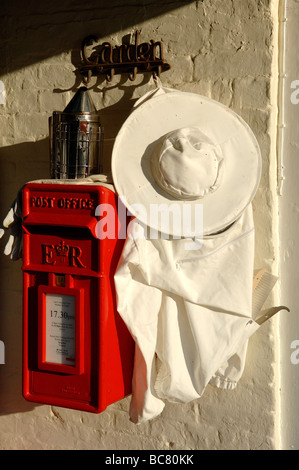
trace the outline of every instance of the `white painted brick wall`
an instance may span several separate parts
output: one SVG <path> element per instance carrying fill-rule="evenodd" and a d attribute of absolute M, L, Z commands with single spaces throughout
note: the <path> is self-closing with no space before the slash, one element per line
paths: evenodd
<path fill-rule="evenodd" d="M 277 2 L 268 0 L 210 0 L 183 2 L 179 1 L 168 2 L 128 1 L 117 0 L 113 2 L 55 0 L 51 2 L 11 2 L 4 0 L 2 6 L 5 41 L 0 69 L 6 92 L 6 103 L 0 106 L 0 172 L 2 176 L 0 214 L 3 219 L 18 189 L 29 180 L 49 176 L 48 118 L 54 110 L 62 110 L 75 92 L 75 60 L 78 56 L 82 39 L 89 34 L 96 34 L 117 45 L 123 36 L 141 28 L 141 41 L 163 40 L 165 58 L 171 65 L 172 69 L 161 76 L 164 85 L 209 96 L 231 107 L 245 119 L 252 128 L 260 144 L 263 157 L 263 173 L 261 186 L 254 203 L 257 239 L 256 265 L 275 268 L 276 258 L 275 231 L 276 227 L 275 178 L 276 61 L 277 48 L 276 44 Z M 246 369 L 236 391 L 221 391 L 209 386 L 200 400 L 184 405 L 167 404 L 161 416 L 150 422 L 137 426 L 131 423 L 128 415 L 129 397 L 113 405 L 100 415 L 96 415 L 48 406 L 38 406 L 25 402 L 21 395 L 22 289 L 21 262 L 12 262 L 0 254 L 0 339 L 4 341 L 6 349 L 6 365 L 0 365 L 0 449 L 277 449 L 277 368 L 276 319 L 266 325 L 250 340 Z M 105 163 L 108 171 L 113 138 L 132 106 L 132 102 L 151 87 L 147 77 L 138 76 L 135 83 L 117 75 L 111 83 L 91 81 L 91 93 L 97 108 L 101 110 L 105 131 Z"/>

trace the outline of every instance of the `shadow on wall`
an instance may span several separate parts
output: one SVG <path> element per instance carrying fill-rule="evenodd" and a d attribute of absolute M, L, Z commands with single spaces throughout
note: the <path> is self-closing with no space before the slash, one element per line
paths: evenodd
<path fill-rule="evenodd" d="M 67 51 L 80 51 L 82 40 L 87 36 L 93 34 L 100 39 L 120 31 L 125 31 L 131 27 L 167 13 L 191 3 L 198 5 L 199 1 L 189 0 L 177 0 L 165 2 L 153 2 L 149 0 L 138 1 L 134 0 L 101 0 L 87 0 L 83 3 L 78 0 L 58 0 L 50 2 L 40 2 L 40 0 L 31 0 L 30 2 L 1 0 L 1 27 L 2 45 L 0 73 L 7 73 L 30 65 Z"/>
<path fill-rule="evenodd" d="M 30 411 L 34 406 L 23 399 L 22 394 L 22 270 L 22 260 L 12 261 L 9 256 L 5 256 L 3 252 L 11 231 L 6 232 L 0 242 L 0 296 L 2 300 L 0 312 L 0 338 L 5 344 L 5 364 L 0 365 L 0 416 L 12 413 Z M 49 142 L 47 138 L 37 142 L 28 142 L 0 148 L 0 172 L 1 176 L 0 195 L 0 211 L 1 223 L 7 213 L 10 205 L 16 197 L 17 193 L 27 181 L 44 177 L 49 171 Z"/>
<path fill-rule="evenodd" d="M 51 2 L 42 2 L 35 0 L 28 2 L 1 0 L 1 30 L 0 34 L 1 50 L 0 76 L 26 68 L 50 58 L 72 51 L 72 64 L 76 67 L 81 64 L 80 52 L 82 39 L 94 33 L 99 39 L 110 36 L 117 32 L 126 33 L 132 27 L 192 3 L 197 4 L 194 0 L 177 0 L 166 2 L 152 2 L 152 0 L 101 0 L 86 0 L 83 5 L 82 0 L 55 0 Z M 5 344 L 5 364 L 0 364 L 0 416 L 12 413 L 31 411 L 36 405 L 23 400 L 22 392 L 22 260 L 12 261 L 3 252 L 9 233 L 0 240 L 0 293 L 1 297 L 0 322 L 0 339 Z M 10 205 L 16 197 L 17 192 L 25 183 L 36 179 L 49 178 L 50 174 L 49 157 L 49 138 L 43 138 L 37 141 L 30 141 L 0 148 L 0 222 L 6 215 Z M 132 96 L 135 88 L 148 82 L 151 78 L 149 74 L 129 86 L 124 86 L 128 76 L 118 78 L 115 83 L 108 84 L 100 78 L 92 88 L 93 92 L 103 93 L 107 89 L 117 88 L 124 92 L 120 101 L 101 110 L 102 124 L 105 130 L 104 153 L 104 172 L 109 172 L 111 152 L 114 138 L 130 111 L 133 104 Z M 81 77 L 76 73 L 71 91 L 75 92 L 82 82 Z M 68 90 L 58 89 L 53 82 L 53 93 L 62 93 Z"/>

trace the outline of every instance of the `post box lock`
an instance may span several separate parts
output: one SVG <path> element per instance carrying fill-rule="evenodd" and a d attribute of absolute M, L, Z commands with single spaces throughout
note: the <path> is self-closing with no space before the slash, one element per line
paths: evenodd
<path fill-rule="evenodd" d="M 118 217 L 116 195 L 110 188 L 98 185 L 85 185 L 28 183 L 23 190 L 23 275 L 24 303 L 23 320 L 24 324 L 23 353 L 23 395 L 29 401 L 55 405 L 97 413 L 103 411 L 107 406 L 131 393 L 131 385 L 134 350 L 134 342 L 116 309 L 115 293 L 113 276 L 125 240 L 121 237 L 107 238 L 96 236 L 96 227 L 99 220 L 95 210 L 102 204 L 110 204 L 115 210 L 113 224 L 120 230 L 125 222 Z"/>

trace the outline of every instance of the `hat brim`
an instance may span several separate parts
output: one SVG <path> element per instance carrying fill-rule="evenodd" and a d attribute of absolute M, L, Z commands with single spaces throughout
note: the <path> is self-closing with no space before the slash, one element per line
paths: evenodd
<path fill-rule="evenodd" d="M 245 121 L 233 111 L 220 103 L 204 96 L 191 93 L 173 91 L 173 92 L 156 96 L 139 105 L 126 120 L 116 137 L 112 154 L 112 174 L 115 188 L 120 198 L 129 211 L 144 224 L 160 232 L 176 236 L 195 237 L 214 234 L 226 228 L 239 217 L 252 200 L 258 187 L 261 175 L 261 156 L 259 146 L 253 133 Z M 156 144 L 164 134 L 184 127 L 197 127 L 221 148 L 224 159 L 224 166 L 221 184 L 216 191 L 196 200 L 186 201 L 176 199 L 163 192 L 153 178 L 151 170 L 151 157 Z M 156 214 L 157 207 L 170 208 L 174 203 L 182 212 L 188 203 L 191 215 L 186 226 L 185 217 L 175 217 L 170 221 L 166 216 L 151 217 L 151 212 Z M 197 212 L 194 207 L 200 204 L 203 211 L 203 227 L 198 230 Z"/>

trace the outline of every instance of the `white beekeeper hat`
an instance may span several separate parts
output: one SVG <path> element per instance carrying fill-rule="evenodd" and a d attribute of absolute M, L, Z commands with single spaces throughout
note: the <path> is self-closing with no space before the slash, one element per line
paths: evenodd
<path fill-rule="evenodd" d="M 209 98 L 196 94 L 167 89 L 165 93 L 152 93 L 151 97 L 140 101 L 123 125 L 116 138 L 112 155 L 112 173 L 114 185 L 120 198 L 132 215 L 145 225 L 164 233 L 179 237 L 194 237 L 214 234 L 224 229 L 237 219 L 252 200 L 259 184 L 261 173 L 261 158 L 259 146 L 253 133 L 241 117 L 225 106 Z M 194 208 L 202 204 L 203 225 L 199 234 L 196 218 L 198 214 Z M 155 210 L 158 208 L 175 215 L 170 220 Z M 171 207 L 177 209 L 173 213 L 169 212 Z M 189 210 L 184 212 L 187 205 Z"/>

